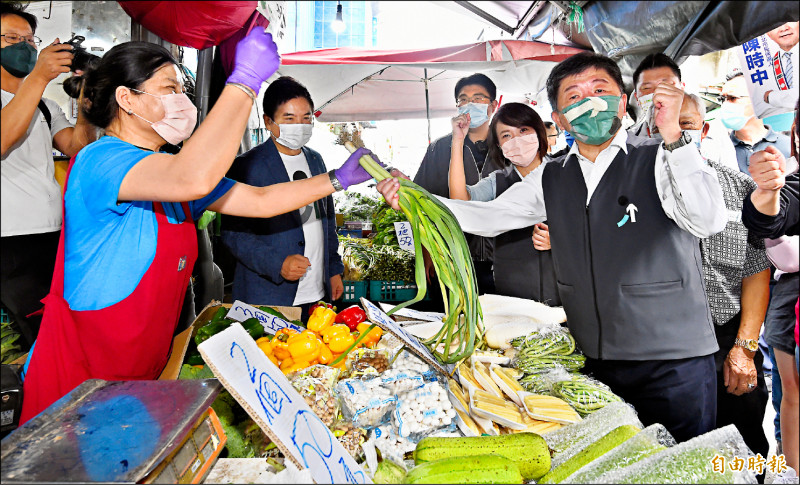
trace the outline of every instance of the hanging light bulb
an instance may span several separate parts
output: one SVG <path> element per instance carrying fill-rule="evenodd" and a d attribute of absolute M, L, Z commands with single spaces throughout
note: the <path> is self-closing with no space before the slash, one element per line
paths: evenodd
<path fill-rule="evenodd" d="M 344 31 L 346 27 L 346 25 L 343 20 L 343 8 L 341 2 L 338 2 L 336 16 L 335 20 L 331 22 L 331 27 L 334 32 L 338 34 Z"/>

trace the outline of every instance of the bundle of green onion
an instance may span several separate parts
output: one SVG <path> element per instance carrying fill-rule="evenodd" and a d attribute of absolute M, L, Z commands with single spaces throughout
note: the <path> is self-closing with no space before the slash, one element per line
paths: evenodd
<path fill-rule="evenodd" d="M 446 206 L 424 189 L 411 181 L 400 178 L 399 205 L 411 223 L 415 249 L 415 278 L 418 289 L 417 295 L 413 299 L 398 305 L 387 313 L 393 313 L 424 298 L 427 289 L 422 250 L 423 246 L 430 255 L 441 286 L 446 316 L 444 324 L 437 334 L 423 342 L 442 363 L 455 363 L 471 355 L 476 345 L 482 338 L 482 329 L 480 322 L 482 315 L 478 298 L 476 277 L 467 242 L 455 217 Z M 385 169 L 367 154 L 358 161 L 377 182 L 391 176 Z M 354 144 L 346 141 L 345 146 L 351 153 L 358 149 Z"/>

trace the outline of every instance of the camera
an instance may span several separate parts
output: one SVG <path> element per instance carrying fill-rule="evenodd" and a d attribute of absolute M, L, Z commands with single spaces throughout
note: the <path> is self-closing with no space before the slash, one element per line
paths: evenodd
<path fill-rule="evenodd" d="M 62 44 L 68 44 L 72 46 L 73 60 L 70 68 L 73 73 L 76 71 L 84 71 L 95 66 L 99 62 L 100 57 L 90 53 L 81 45 L 85 38 L 84 36 L 75 35 L 70 39 Z M 71 97 L 76 99 L 79 98 L 83 80 L 83 76 L 72 76 L 63 81 L 63 90 Z"/>

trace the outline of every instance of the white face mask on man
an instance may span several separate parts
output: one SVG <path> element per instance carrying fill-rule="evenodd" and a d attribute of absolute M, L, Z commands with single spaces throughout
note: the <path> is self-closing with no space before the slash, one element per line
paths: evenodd
<path fill-rule="evenodd" d="M 275 137 L 274 133 L 272 134 L 276 141 L 287 148 L 294 150 L 299 149 L 306 145 L 312 136 L 313 128 L 313 124 L 305 123 L 299 123 L 295 124 L 277 124 L 281 136 Z"/>

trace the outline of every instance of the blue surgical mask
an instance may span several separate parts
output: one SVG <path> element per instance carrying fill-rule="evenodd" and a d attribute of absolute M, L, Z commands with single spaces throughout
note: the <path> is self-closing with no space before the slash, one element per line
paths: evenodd
<path fill-rule="evenodd" d="M 474 129 L 482 125 L 488 121 L 488 104 L 472 103 L 471 102 L 458 107 L 459 114 L 470 114 L 470 128 Z"/>
<path fill-rule="evenodd" d="M 741 105 L 736 105 L 726 101 L 722 106 L 719 112 L 720 120 L 725 127 L 734 131 L 737 131 L 743 128 L 754 115 L 748 117 L 743 115 L 745 107 Z"/>
<path fill-rule="evenodd" d="M 568 146 L 571 148 L 574 142 L 574 138 L 572 135 L 569 131 L 565 131 L 564 134 L 565 140 Z"/>

